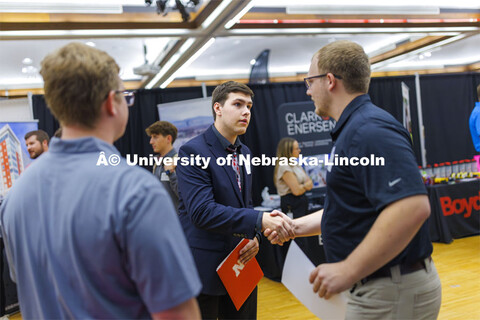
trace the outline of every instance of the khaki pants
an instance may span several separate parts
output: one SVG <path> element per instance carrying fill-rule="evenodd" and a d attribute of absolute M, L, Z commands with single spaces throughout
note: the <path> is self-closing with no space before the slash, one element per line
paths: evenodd
<path fill-rule="evenodd" d="M 401 275 L 399 266 L 395 266 L 391 268 L 392 276 L 370 280 L 363 284 L 359 282 L 354 286 L 349 295 L 347 304 L 346 319 L 349 320 L 372 319 L 410 319 L 414 320 L 429 319 L 437 319 L 441 303 L 441 283 L 436 269 L 432 261 L 426 260 L 426 268 L 409 274 Z"/>

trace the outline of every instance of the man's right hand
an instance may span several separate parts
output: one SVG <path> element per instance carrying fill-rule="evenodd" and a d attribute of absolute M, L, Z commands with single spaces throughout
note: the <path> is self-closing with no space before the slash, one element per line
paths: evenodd
<path fill-rule="evenodd" d="M 277 210 L 272 211 L 264 213 L 262 219 L 262 231 L 272 244 L 276 244 L 283 245 L 283 243 L 295 237 L 294 228 L 294 224 L 293 220 L 283 213 Z"/>

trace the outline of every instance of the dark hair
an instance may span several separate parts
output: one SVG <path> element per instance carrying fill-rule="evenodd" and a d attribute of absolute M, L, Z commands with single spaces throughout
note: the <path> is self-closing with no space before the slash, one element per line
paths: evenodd
<path fill-rule="evenodd" d="M 480 83 L 477 87 L 477 96 L 479 103 L 480 101 Z"/>
<path fill-rule="evenodd" d="M 145 131 L 149 137 L 150 136 L 154 134 L 159 134 L 165 136 L 170 135 L 172 138 L 172 144 L 174 143 L 177 137 L 177 133 L 178 131 L 176 127 L 172 124 L 170 122 L 164 121 L 157 121 L 144 130 Z"/>
<path fill-rule="evenodd" d="M 36 131 L 31 131 L 25 134 L 24 139 L 26 140 L 32 136 L 36 136 L 36 139 L 41 143 L 46 140 L 47 141 L 47 145 L 49 144 L 49 140 L 50 140 L 48 135 L 45 131 L 41 130 L 34 130 Z"/>
<path fill-rule="evenodd" d="M 240 92 L 250 96 L 251 98 L 255 97 L 253 91 L 245 84 L 233 81 L 229 81 L 220 85 L 215 88 L 212 94 L 212 110 L 214 121 L 216 118 L 216 114 L 214 108 L 215 103 L 219 102 L 218 103 L 223 106 L 223 105 L 228 98 L 228 95 L 233 92 Z"/>

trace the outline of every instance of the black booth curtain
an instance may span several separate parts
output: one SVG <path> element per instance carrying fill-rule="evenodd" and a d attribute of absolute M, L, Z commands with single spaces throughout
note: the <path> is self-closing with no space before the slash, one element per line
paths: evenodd
<path fill-rule="evenodd" d="M 371 97 L 373 103 L 393 115 L 398 122 L 403 123 L 403 102 L 401 84 L 403 81 L 409 88 L 410 111 L 412 122 L 412 145 L 418 164 L 421 164 L 420 132 L 418 124 L 418 114 L 416 98 L 415 76 L 402 76 L 400 77 L 388 77 L 372 78 L 370 83 L 369 94 Z"/>
<path fill-rule="evenodd" d="M 434 163 L 467 159 L 471 159 L 475 153 L 469 129 L 469 118 L 477 98 L 476 88 L 480 83 L 480 74 L 476 73 L 461 74 L 430 75 L 420 76 L 421 97 L 425 130 L 425 141 L 427 152 L 427 163 L 431 164 Z"/>
<path fill-rule="evenodd" d="M 426 136 L 427 159 L 429 164 L 471 158 L 475 155 L 468 127 L 468 118 L 476 100 L 476 87 L 480 82 L 480 74 L 466 73 L 455 75 L 442 75 L 420 76 L 420 82 L 422 97 L 423 118 Z M 240 138 L 251 149 L 254 156 L 260 156 L 264 154 L 269 157 L 275 156 L 277 143 L 280 139 L 277 121 L 277 108 L 283 103 L 309 100 L 303 82 L 288 83 L 252 84 L 251 87 L 255 94 L 251 122 L 246 134 Z M 136 95 L 135 105 L 129 109 L 129 119 L 125 135 L 115 143 L 122 155 L 131 154 L 146 156 L 153 153 L 145 130 L 149 125 L 158 120 L 157 104 L 199 98 L 203 97 L 201 87 L 173 88 L 146 90 L 139 90 Z M 413 130 L 413 146 L 419 165 L 420 163 L 420 146 L 416 99 L 415 80 L 413 76 L 400 77 L 372 78 L 369 93 L 374 103 L 388 111 L 399 121 L 403 122 L 401 82 L 405 82 L 410 89 L 410 101 Z M 273 182 L 273 167 L 252 167 L 253 177 L 253 198 L 255 206 L 261 203 L 261 190 L 268 185 L 271 194 L 276 192 Z M 46 106 L 43 96 L 35 95 L 33 99 L 34 118 L 39 120 L 39 128 L 52 135 L 59 126 Z M 207 87 L 207 95 L 211 96 L 214 87 Z"/>

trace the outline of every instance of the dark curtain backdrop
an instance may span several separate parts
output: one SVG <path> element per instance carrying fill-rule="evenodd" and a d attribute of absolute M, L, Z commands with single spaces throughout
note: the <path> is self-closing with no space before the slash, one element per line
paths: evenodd
<path fill-rule="evenodd" d="M 403 81 L 409 88 L 410 111 L 412 122 L 412 143 L 418 164 L 421 165 L 420 138 L 418 122 L 418 114 L 416 97 L 415 78 L 414 76 L 403 76 L 401 77 L 390 77 L 372 78 L 369 91 L 373 103 L 390 113 L 401 123 L 403 123 L 403 102 L 401 84 Z"/>
<path fill-rule="evenodd" d="M 427 152 L 427 162 L 428 164 L 465 159 L 471 159 L 475 153 L 469 129 L 469 118 L 470 114 L 473 109 L 475 101 L 478 101 L 476 95 L 476 88 L 480 83 L 480 74 L 475 73 L 461 74 L 429 75 L 420 76 L 421 98 L 422 102 L 423 118 L 426 136 L 425 141 Z"/>
<path fill-rule="evenodd" d="M 427 160 L 428 164 L 469 158 L 473 158 L 474 152 L 468 126 L 468 119 L 476 98 L 476 87 L 480 82 L 480 74 L 466 73 L 455 75 L 437 75 L 421 76 L 420 81 L 422 96 L 423 117 L 426 137 Z M 254 156 L 260 156 L 264 154 L 269 157 L 275 156 L 277 143 L 280 139 L 277 123 L 277 108 L 283 103 L 309 100 L 303 82 L 287 83 L 252 84 L 251 87 L 255 94 L 251 122 L 246 134 L 240 138 L 251 149 Z M 199 98 L 203 97 L 201 87 L 175 88 L 144 90 L 137 91 L 135 105 L 129 109 L 129 119 L 125 135 L 115 144 L 123 156 L 127 154 L 150 155 L 152 151 L 145 129 L 152 123 L 158 120 L 157 104 Z M 390 113 L 399 121 L 403 122 L 401 82 L 405 82 L 410 89 L 410 101 L 413 131 L 413 145 L 418 162 L 420 163 L 420 146 L 415 85 L 414 76 L 373 78 L 369 90 L 373 102 Z M 273 183 L 273 167 L 252 167 L 253 179 L 253 197 L 255 206 L 261 203 L 261 192 L 265 186 L 269 187 L 270 193 L 276 193 Z M 59 126 L 46 106 L 43 96 L 36 94 L 33 98 L 33 110 L 35 119 L 39 119 L 39 128 L 52 135 Z M 207 95 L 211 96 L 214 87 L 207 87 Z"/>

